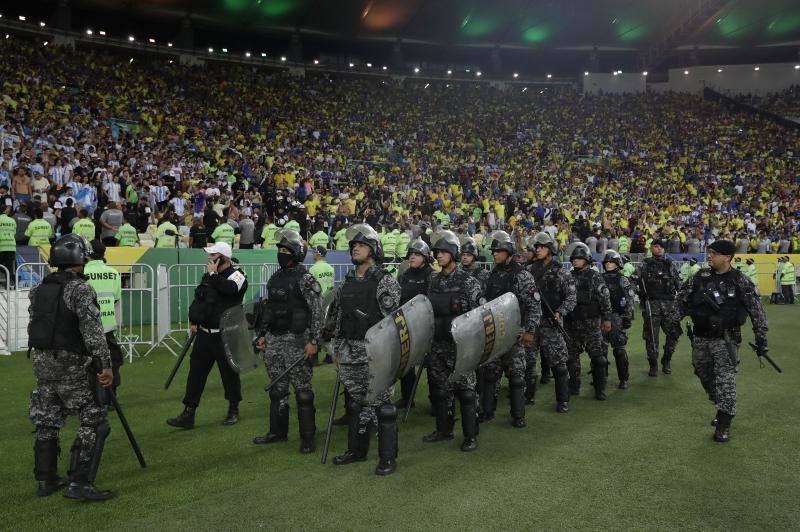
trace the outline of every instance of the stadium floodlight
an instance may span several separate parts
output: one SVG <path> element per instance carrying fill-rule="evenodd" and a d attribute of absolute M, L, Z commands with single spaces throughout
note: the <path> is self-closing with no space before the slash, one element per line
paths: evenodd
<path fill-rule="evenodd" d="M 280 59 L 283 63 L 284 62 L 287 60 L 287 57 L 285 56 L 281 56 Z"/>
<path fill-rule="evenodd" d="M 261 53 L 261 57 L 267 57 L 267 54 L 263 52 Z"/>
<path fill-rule="evenodd" d="M 44 41 L 43 46 L 45 46 L 46 47 L 49 43 L 49 41 Z"/>
<path fill-rule="evenodd" d="M 208 51 L 209 53 L 213 53 L 214 49 L 210 47 L 209 46 Z"/>
<path fill-rule="evenodd" d="M 99 35 L 104 36 L 106 35 L 106 32 L 102 30 L 98 31 Z"/>
<path fill-rule="evenodd" d="M 796 70 L 800 70 L 800 65 L 795 65 L 794 68 Z"/>
<path fill-rule="evenodd" d="M 688 75 L 689 74 L 689 70 L 684 70 L 684 75 Z"/>
<path fill-rule="evenodd" d="M 372 63 L 371 62 L 367 62 L 366 65 L 369 69 L 370 68 L 372 67 Z"/>
<path fill-rule="evenodd" d="M 128 37 L 128 40 L 131 42 L 135 41 L 135 37 L 131 35 L 131 36 Z"/>
<path fill-rule="evenodd" d="M 150 38 L 148 39 L 149 43 L 154 44 L 156 43 L 154 42 L 156 42 L 154 38 Z"/>
<path fill-rule="evenodd" d="M 419 73 L 420 71 L 419 67 L 415 67 L 414 69 L 414 73 Z"/>
<path fill-rule="evenodd" d="M 513 72 L 513 78 L 515 78 L 515 79 L 519 77 L 519 74 L 515 72 L 514 74 Z"/>
<path fill-rule="evenodd" d="M 643 76 L 647 76 L 648 75 L 648 71 L 643 71 L 642 74 Z"/>
<path fill-rule="evenodd" d="M 760 67 L 759 66 L 755 66 L 754 69 L 755 71 L 759 71 L 760 69 Z"/>
<path fill-rule="evenodd" d="M 225 53 L 229 52 L 228 51 L 228 49 L 226 48 L 222 48 L 222 52 Z"/>
<path fill-rule="evenodd" d="M 522 91 L 523 93 L 527 91 L 528 89 L 528 87 L 524 87 Z"/>
<path fill-rule="evenodd" d="M 389 68 L 388 67 L 384 65 L 383 67 L 382 65 L 382 70 L 385 71 Z"/>
<path fill-rule="evenodd" d="M 423 87 L 426 89 L 430 86 L 430 83 L 425 83 L 427 84 Z"/>
<path fill-rule="evenodd" d="M 133 62 L 134 60 L 134 58 L 130 58 L 129 60 L 129 64 Z"/>
<path fill-rule="evenodd" d="M 86 31 L 86 35 L 90 36 L 93 35 L 93 31 L 91 29 L 87 29 Z"/>
<path fill-rule="evenodd" d="M 40 27 L 45 27 L 46 25 L 46 23 L 42 21 L 39 22 Z"/>
<path fill-rule="evenodd" d="M 551 79 L 552 78 L 552 74 L 547 73 L 549 74 L 546 75 L 547 79 Z"/>
<path fill-rule="evenodd" d="M 447 70 L 447 75 L 452 75 L 452 70 Z"/>
<path fill-rule="evenodd" d="M 472 71 L 469 69 L 465 69 L 466 74 L 467 73 L 469 73 Z"/>
<path fill-rule="evenodd" d="M 8 39 L 10 38 L 10 34 L 7 34 L 6 33 L 5 38 Z"/>
<path fill-rule="evenodd" d="M 354 63 L 350 62 L 349 65 L 350 68 L 352 68 L 356 65 Z"/>
<path fill-rule="evenodd" d="M 173 45 L 173 43 L 169 42 L 167 44 L 168 47 L 172 47 Z"/>
<path fill-rule="evenodd" d="M 251 58 L 251 53 L 249 52 L 245 52 L 245 57 L 249 58 L 250 56 Z"/>
<path fill-rule="evenodd" d="M 22 15 L 21 15 L 18 17 L 20 21 L 26 21 L 26 17 Z"/>
<path fill-rule="evenodd" d="M 169 64 L 173 64 L 174 61 L 173 60 L 169 60 Z"/>
<path fill-rule="evenodd" d="M 584 74 L 584 76 L 589 76 L 589 72 L 587 71 L 585 71 Z"/>
<path fill-rule="evenodd" d="M 477 71 L 476 74 L 477 77 L 479 77 L 483 74 L 482 73 L 481 71 Z"/>
<path fill-rule="evenodd" d="M 318 65 L 319 64 L 319 60 L 318 59 L 314 59 L 313 62 L 314 65 Z"/>
<path fill-rule="evenodd" d="M 723 69 L 722 68 L 718 68 L 717 71 L 718 73 L 722 73 L 723 71 Z"/>

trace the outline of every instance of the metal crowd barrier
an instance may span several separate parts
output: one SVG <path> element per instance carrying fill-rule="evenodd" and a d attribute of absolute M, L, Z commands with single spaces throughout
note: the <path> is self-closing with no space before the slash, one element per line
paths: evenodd
<path fill-rule="evenodd" d="M 5 266 L 0 265 L 0 355 L 10 355 L 12 350 L 10 344 L 10 335 L 12 328 L 11 324 L 13 318 L 15 318 L 16 312 L 12 311 L 12 290 L 10 284 L 10 274 L 8 270 Z"/>

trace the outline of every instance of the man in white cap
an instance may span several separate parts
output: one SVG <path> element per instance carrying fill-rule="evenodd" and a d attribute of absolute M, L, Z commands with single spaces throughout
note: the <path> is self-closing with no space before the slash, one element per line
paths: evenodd
<path fill-rule="evenodd" d="M 226 399 L 229 403 L 228 413 L 223 422 L 224 426 L 238 423 L 238 404 L 242 400 L 240 378 L 227 362 L 220 332 L 220 317 L 225 310 L 241 304 L 248 285 L 244 272 L 232 266 L 232 251 L 229 244 L 222 242 L 216 242 L 212 246 L 204 248 L 208 255 L 207 270 L 195 292 L 195 297 L 189 308 L 189 318 L 191 334 L 198 334 L 190 357 L 190 365 L 185 394 L 183 401 L 185 408 L 179 416 L 167 420 L 168 425 L 183 428 L 193 428 L 195 415 L 208 376 L 215 362 L 217 363 L 222 379 Z"/>

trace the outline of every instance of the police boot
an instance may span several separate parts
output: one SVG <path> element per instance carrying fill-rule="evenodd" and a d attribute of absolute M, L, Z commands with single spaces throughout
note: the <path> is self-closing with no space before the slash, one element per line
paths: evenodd
<path fill-rule="evenodd" d="M 522 428 L 526 426 L 525 417 L 525 383 L 523 378 L 515 377 L 510 380 L 509 386 L 510 412 L 512 419 L 512 426 L 516 428 Z"/>
<path fill-rule="evenodd" d="M 568 381 L 569 377 L 567 368 L 563 366 L 554 369 L 555 379 L 555 392 L 557 404 L 557 412 L 561 413 L 565 413 L 569 411 L 569 404 L 570 394 Z"/>
<path fill-rule="evenodd" d="M 196 407 L 185 406 L 183 412 L 176 417 L 168 419 L 166 423 L 171 426 L 181 428 L 189 429 L 194 428 Z"/>
<path fill-rule="evenodd" d="M 607 379 L 607 373 L 608 363 L 606 357 L 601 356 L 592 359 L 591 364 L 592 367 L 593 383 L 595 390 L 595 396 L 597 400 L 605 400 L 606 398 L 605 390 Z"/>
<path fill-rule="evenodd" d="M 34 449 L 35 466 L 34 470 L 35 478 L 38 482 L 37 496 L 45 497 L 61 489 L 66 485 L 66 481 L 57 474 L 58 457 L 60 453 L 60 449 L 58 445 L 58 440 L 54 439 L 42 440 L 36 439 Z"/>
<path fill-rule="evenodd" d="M 397 408 L 391 404 L 385 404 L 378 408 L 377 414 L 379 423 L 378 426 L 378 432 L 379 462 L 375 471 L 376 475 L 383 476 L 392 474 L 396 469 L 396 460 L 398 453 L 398 438 L 396 421 L 397 417 Z"/>
<path fill-rule="evenodd" d="M 349 426 L 349 417 L 350 405 L 352 401 L 349 393 L 346 389 L 344 392 L 344 414 L 339 418 L 333 422 L 333 426 Z"/>
<path fill-rule="evenodd" d="M 263 436 L 258 436 L 253 439 L 253 444 L 268 444 L 288 441 L 289 409 L 288 404 L 282 405 L 282 402 L 286 397 L 274 388 L 270 390 L 270 410 L 269 431 Z"/>
<path fill-rule="evenodd" d="M 671 363 L 672 353 L 665 352 L 661 360 L 663 374 L 671 374 L 672 372 L 671 367 Z"/>
<path fill-rule="evenodd" d="M 658 375 L 658 362 L 656 358 L 651 358 L 653 359 L 648 358 L 649 365 L 649 369 L 648 376 L 653 377 L 657 377 Z"/>
<path fill-rule="evenodd" d="M 348 448 L 344 454 L 334 457 L 333 461 L 334 465 L 343 465 L 355 462 L 366 461 L 371 437 L 371 429 L 368 425 L 363 433 L 359 434 L 359 418 L 362 410 L 362 406 L 354 400 L 351 400 L 348 410 Z"/>
<path fill-rule="evenodd" d="M 233 425 L 239 422 L 239 415 L 238 402 L 229 402 L 229 406 L 227 414 L 225 418 L 222 422 L 223 425 L 228 426 Z"/>
<path fill-rule="evenodd" d="M 414 383 L 416 379 L 416 375 L 412 368 L 407 374 L 402 377 L 400 381 L 401 395 L 401 399 L 394 404 L 398 408 L 407 408 L 410 401 Z"/>
<path fill-rule="evenodd" d="M 315 422 L 315 418 L 314 395 L 312 391 L 301 391 L 296 393 L 296 397 L 298 412 L 298 421 L 301 440 L 300 451 L 301 454 L 308 454 L 314 451 L 314 438 L 316 429 Z"/>
<path fill-rule="evenodd" d="M 580 395 L 581 380 L 580 373 L 581 369 L 579 363 L 568 363 L 569 386 L 570 394 L 573 395 Z"/>
<path fill-rule="evenodd" d="M 80 447 L 77 441 L 72 445 L 69 478 L 70 482 L 64 492 L 64 497 L 72 499 L 88 501 L 102 501 L 114 497 L 111 491 L 97 489 L 94 484 L 102 455 L 105 441 L 111 430 L 106 420 L 96 427 L 95 441 L 89 461 L 85 462 L 80 460 Z"/>
<path fill-rule="evenodd" d="M 478 433 L 477 404 L 477 397 L 474 391 L 470 390 L 462 390 L 458 392 L 461 414 L 462 431 L 464 439 L 461 446 L 462 452 L 471 452 L 477 449 L 477 441 L 476 437 Z"/>
<path fill-rule="evenodd" d="M 480 423 L 486 422 L 494 419 L 497 400 L 496 388 L 497 390 L 497 381 L 493 380 L 487 371 L 484 375 L 483 393 L 480 397 L 480 413 L 478 419 Z"/>
<path fill-rule="evenodd" d="M 528 381 L 525 387 L 525 400 L 526 404 L 531 405 L 535 405 L 535 397 L 537 386 L 537 380 L 535 375 L 531 380 Z"/>
<path fill-rule="evenodd" d="M 615 348 L 613 351 L 619 382 L 618 389 L 627 389 L 629 386 L 629 363 L 626 350 L 623 348 Z"/>
<path fill-rule="evenodd" d="M 733 416 L 727 413 L 718 410 L 717 415 L 717 420 L 716 429 L 713 438 L 714 441 L 720 443 L 725 443 L 729 441 L 730 437 L 730 427 Z"/>
<path fill-rule="evenodd" d="M 436 415 L 436 430 L 423 438 L 423 442 L 427 443 L 431 443 L 453 439 L 453 431 L 454 419 L 449 394 L 445 391 L 438 388 L 434 390 L 433 405 Z"/>

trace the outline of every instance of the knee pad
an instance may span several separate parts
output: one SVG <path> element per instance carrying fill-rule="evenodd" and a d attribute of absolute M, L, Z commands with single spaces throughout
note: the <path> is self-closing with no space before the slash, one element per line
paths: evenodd
<path fill-rule="evenodd" d="M 297 404 L 301 406 L 305 406 L 312 405 L 314 400 L 314 393 L 309 390 L 304 390 L 296 392 L 296 398 Z"/>
<path fill-rule="evenodd" d="M 356 399 L 352 399 L 347 406 L 347 411 L 350 416 L 359 416 L 362 410 L 362 406 Z"/>
<path fill-rule="evenodd" d="M 396 419 L 397 415 L 397 409 L 392 403 L 387 403 L 379 407 L 377 413 L 378 418 L 382 421 L 392 421 Z"/>
<path fill-rule="evenodd" d="M 604 356 L 599 356 L 601 357 L 596 357 L 592 359 L 592 365 L 594 366 L 605 367 L 608 365 L 608 361 L 606 357 Z"/>
<path fill-rule="evenodd" d="M 286 393 L 281 390 L 277 389 L 277 387 L 273 387 L 269 392 L 269 396 L 272 401 L 278 402 L 282 400 L 286 395 Z"/>
<path fill-rule="evenodd" d="M 103 441 L 107 438 L 110 433 L 110 424 L 105 420 L 99 424 L 95 428 L 96 440 L 99 441 L 103 440 Z"/>

